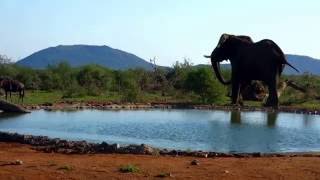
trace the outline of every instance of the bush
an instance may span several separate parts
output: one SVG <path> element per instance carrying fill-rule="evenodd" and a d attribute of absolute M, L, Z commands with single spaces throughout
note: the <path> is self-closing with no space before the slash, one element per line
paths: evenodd
<path fill-rule="evenodd" d="M 80 86 L 81 86 L 87 90 L 88 95 L 92 95 L 96 96 L 99 95 L 105 90 L 109 88 L 110 89 L 112 78 L 112 73 L 106 68 L 96 65 L 89 65 L 82 67 L 77 74 L 77 80 Z"/>
<path fill-rule="evenodd" d="M 140 92 L 139 88 L 136 83 L 132 82 L 133 81 L 129 81 L 124 84 L 126 84 L 124 90 L 122 92 L 122 100 L 126 102 L 138 102 L 136 101 L 140 100 Z"/>
<path fill-rule="evenodd" d="M 139 172 L 139 168 L 138 167 L 134 165 L 129 164 L 121 167 L 119 168 L 120 172 L 127 173 L 132 173 Z"/>
<path fill-rule="evenodd" d="M 86 94 L 85 89 L 78 85 L 76 81 L 73 81 L 68 87 L 63 90 L 62 98 L 76 98 L 85 96 Z"/>
<path fill-rule="evenodd" d="M 185 84 L 186 89 L 193 91 L 198 94 L 199 94 L 200 98 L 203 103 L 215 103 L 219 102 L 223 100 L 226 94 L 226 88 L 217 81 L 214 77 L 211 69 L 204 67 L 205 68 L 201 68 L 194 70 L 188 74 Z"/>

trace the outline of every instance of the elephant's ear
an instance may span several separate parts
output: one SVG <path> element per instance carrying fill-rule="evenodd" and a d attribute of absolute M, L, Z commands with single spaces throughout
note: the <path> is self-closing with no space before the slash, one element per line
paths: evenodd
<path fill-rule="evenodd" d="M 222 34 L 218 43 L 217 48 L 221 47 L 222 44 L 226 42 L 225 41 L 231 36 L 228 34 Z"/>

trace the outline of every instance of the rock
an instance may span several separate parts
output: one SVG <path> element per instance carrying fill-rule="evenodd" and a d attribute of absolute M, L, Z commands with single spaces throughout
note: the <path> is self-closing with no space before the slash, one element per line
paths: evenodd
<path fill-rule="evenodd" d="M 173 173 L 161 173 L 161 174 L 154 176 L 160 178 L 171 177 L 175 177 L 171 174 Z"/>
<path fill-rule="evenodd" d="M 260 152 L 254 152 L 256 153 L 252 153 L 252 157 L 261 157 L 262 156 Z"/>
<path fill-rule="evenodd" d="M 0 100 L 0 109 L 5 112 L 21 113 L 30 113 L 30 111 L 28 111 L 24 108 L 23 107 L 12 103 L 4 100 Z"/>
<path fill-rule="evenodd" d="M 168 155 L 169 153 L 170 152 L 166 149 L 161 149 L 159 152 L 160 155 Z"/>
<path fill-rule="evenodd" d="M 193 156 L 207 158 L 209 153 L 200 151 L 196 151 L 198 152 L 192 152 L 190 153 L 192 157 Z"/>
<path fill-rule="evenodd" d="M 227 170 L 225 170 L 224 173 L 228 174 L 231 173 Z"/>
<path fill-rule="evenodd" d="M 195 159 L 191 161 L 191 165 L 199 165 L 200 164 L 199 160 Z"/>
<path fill-rule="evenodd" d="M 142 154 L 148 154 L 150 155 L 154 153 L 155 151 L 155 149 L 150 146 L 144 145 L 146 144 L 142 144 L 140 145 L 129 145 L 125 147 L 122 147 L 118 149 L 118 152 L 123 153 Z"/>
<path fill-rule="evenodd" d="M 16 165 L 23 165 L 23 161 L 19 160 L 17 160 L 13 163 Z"/>

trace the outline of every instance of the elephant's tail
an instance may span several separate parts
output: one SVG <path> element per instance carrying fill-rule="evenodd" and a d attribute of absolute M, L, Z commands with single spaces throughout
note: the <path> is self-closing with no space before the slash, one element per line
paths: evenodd
<path fill-rule="evenodd" d="M 281 49 L 277 44 L 272 41 L 272 42 L 277 49 L 280 54 L 281 54 L 282 58 L 282 63 L 288 65 L 289 66 L 299 73 L 300 71 L 288 62 L 286 57 L 282 50 Z"/>
<path fill-rule="evenodd" d="M 292 68 L 299 73 L 300 71 L 288 62 L 286 60 L 285 64 L 286 64 Z"/>

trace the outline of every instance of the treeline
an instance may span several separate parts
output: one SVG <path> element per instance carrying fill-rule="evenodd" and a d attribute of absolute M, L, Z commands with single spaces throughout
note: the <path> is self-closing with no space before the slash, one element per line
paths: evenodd
<path fill-rule="evenodd" d="M 131 102 L 137 102 L 144 101 L 148 95 L 155 95 L 161 97 L 171 97 L 171 99 L 182 99 L 185 101 L 207 103 L 215 103 L 223 101 L 226 97 L 227 93 L 227 88 L 220 84 L 214 76 L 211 68 L 207 66 L 199 67 L 193 67 L 186 59 L 183 63 L 177 62 L 170 68 L 156 68 L 152 71 L 148 71 L 143 69 L 113 70 L 97 65 L 89 65 L 76 68 L 72 68 L 68 63 L 61 63 L 57 65 L 50 65 L 45 69 L 37 70 L 19 66 L 14 64 L 4 63 L 0 65 L 0 76 L 9 76 L 24 83 L 27 90 L 61 91 L 64 98 L 71 98 L 87 96 L 119 96 L 122 101 Z"/>
<path fill-rule="evenodd" d="M 38 90 L 52 92 L 59 92 L 62 98 L 79 98 L 89 96 L 98 97 L 114 97 L 114 99 L 126 102 L 168 101 L 174 101 L 200 103 L 218 103 L 223 104 L 229 102 L 230 87 L 221 85 L 216 78 L 210 66 L 193 66 L 186 60 L 183 62 L 177 62 L 170 68 L 160 68 L 158 67 L 153 70 L 149 71 L 142 69 L 116 70 L 109 69 L 98 65 L 89 65 L 76 68 L 72 68 L 68 63 L 61 63 L 57 65 L 51 65 L 44 69 L 33 69 L 15 65 L 8 60 L 2 61 L 0 57 L 0 76 L 8 76 L 24 83 L 27 90 Z M 282 76 L 282 80 L 288 79 L 294 81 L 307 90 L 304 94 L 291 88 L 287 88 L 281 96 L 280 103 L 286 105 L 309 103 L 314 103 L 317 105 L 320 98 L 320 77 L 315 75 L 305 73 L 301 75 L 289 76 L 288 75 Z M 228 80 L 230 77 L 230 72 L 225 70 L 223 74 Z"/>

